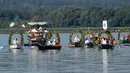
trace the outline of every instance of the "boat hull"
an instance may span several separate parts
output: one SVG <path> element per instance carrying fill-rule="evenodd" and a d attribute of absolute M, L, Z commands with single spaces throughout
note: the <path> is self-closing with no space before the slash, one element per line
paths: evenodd
<path fill-rule="evenodd" d="M 99 47 L 99 49 L 113 49 L 115 47 L 113 45 L 105 44 L 100 44 Z"/>
<path fill-rule="evenodd" d="M 39 50 L 60 50 L 62 46 L 58 45 L 60 46 L 42 46 L 38 45 Z"/>
<path fill-rule="evenodd" d="M 74 43 L 70 43 L 69 42 L 68 47 L 73 48 L 78 47 L 82 47 L 82 44 L 78 43 L 76 43 L 72 42 Z"/>
<path fill-rule="evenodd" d="M 22 49 L 22 45 L 21 44 L 18 44 L 14 45 L 10 45 L 10 49 Z"/>
<path fill-rule="evenodd" d="M 120 44 L 130 44 L 130 41 L 128 40 L 120 40 L 120 42 L 119 40 Z"/>
<path fill-rule="evenodd" d="M 86 43 L 85 46 L 85 48 L 93 48 L 94 47 L 93 43 L 89 42 L 91 43 Z"/>

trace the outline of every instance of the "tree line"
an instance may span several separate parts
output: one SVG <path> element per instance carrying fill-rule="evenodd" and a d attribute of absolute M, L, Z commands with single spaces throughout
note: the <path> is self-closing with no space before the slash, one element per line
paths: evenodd
<path fill-rule="evenodd" d="M 109 8 L 103 7 L 96 7 L 84 8 L 73 6 L 65 6 L 58 8 L 54 9 L 42 8 L 34 10 L 17 10 L 1 9 L 0 12 L 0 28 L 8 28 L 10 23 L 13 22 L 17 22 L 17 24 L 20 28 L 20 24 L 21 24 L 33 21 L 46 21 L 50 23 L 52 27 L 101 27 L 102 25 L 102 20 L 108 20 L 108 26 L 113 27 L 129 27 L 130 25 L 130 6 L 120 7 Z"/>

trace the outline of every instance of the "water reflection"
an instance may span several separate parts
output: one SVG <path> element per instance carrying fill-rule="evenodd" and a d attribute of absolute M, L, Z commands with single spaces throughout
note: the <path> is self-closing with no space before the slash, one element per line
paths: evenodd
<path fill-rule="evenodd" d="M 11 50 L 11 52 L 14 56 L 20 53 L 21 52 L 23 52 L 23 49 L 9 49 L 10 52 Z"/>
<path fill-rule="evenodd" d="M 30 50 L 29 53 L 29 62 L 32 68 L 33 67 L 35 69 L 39 68 L 38 67 L 38 53 L 37 49 L 32 49 L 34 50 Z"/>
<path fill-rule="evenodd" d="M 57 59 L 59 55 L 59 50 L 48 50 L 44 51 L 46 50 L 42 51 L 38 51 L 37 49 L 32 49 L 34 50 L 30 50 L 29 53 L 29 61 L 30 67 L 34 68 L 31 70 L 38 70 L 36 69 L 46 68 L 46 65 L 52 64 L 53 66 L 52 62 L 56 60 L 57 60 Z"/>
<path fill-rule="evenodd" d="M 108 50 L 104 49 L 102 51 L 102 56 L 103 68 L 103 73 L 108 73 L 108 56 L 107 51 Z"/>
<path fill-rule="evenodd" d="M 57 60 L 58 57 L 60 52 L 59 50 L 47 50 L 43 52 L 45 56 L 44 57 L 44 58 L 48 58 L 48 61 L 52 61 Z"/>
<path fill-rule="evenodd" d="M 69 48 L 69 55 L 74 57 L 79 58 L 81 54 L 85 54 L 85 49 L 81 48 Z"/>

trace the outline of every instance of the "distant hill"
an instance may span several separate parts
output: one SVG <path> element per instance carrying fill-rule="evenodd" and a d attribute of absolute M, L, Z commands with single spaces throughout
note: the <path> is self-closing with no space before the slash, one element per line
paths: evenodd
<path fill-rule="evenodd" d="M 29 10 L 35 9 L 46 8 L 56 8 L 62 6 L 78 6 L 86 8 L 89 7 L 97 6 L 110 7 L 126 6 L 129 6 L 130 4 L 130 0 L 0 0 L 0 9 L 13 9 L 20 10 L 18 9 L 22 10 L 20 9 Z"/>
<path fill-rule="evenodd" d="M 111 27 L 115 27 L 119 26 L 124 27 L 130 27 L 130 6 L 114 8 L 115 7 L 111 8 L 97 7 L 85 8 L 74 6 L 65 6 L 50 10 L 46 9 L 30 10 L 31 11 L 25 10 L 8 10 L 0 9 L 0 28 L 9 28 L 9 24 L 12 22 L 16 22 L 16 23 L 20 29 L 21 25 L 19 24 L 27 24 L 27 22 L 38 22 L 45 21 L 52 25 L 50 26 L 55 27 L 101 27 L 102 25 L 102 20 L 107 19 L 108 21 L 108 26 Z"/>

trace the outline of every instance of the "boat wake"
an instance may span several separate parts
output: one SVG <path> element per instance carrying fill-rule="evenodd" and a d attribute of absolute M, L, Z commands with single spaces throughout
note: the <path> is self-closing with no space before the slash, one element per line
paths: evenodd
<path fill-rule="evenodd" d="M 1 44 L 0 49 L 3 49 L 9 46 L 10 45 L 6 45 L 2 46 Z"/>

